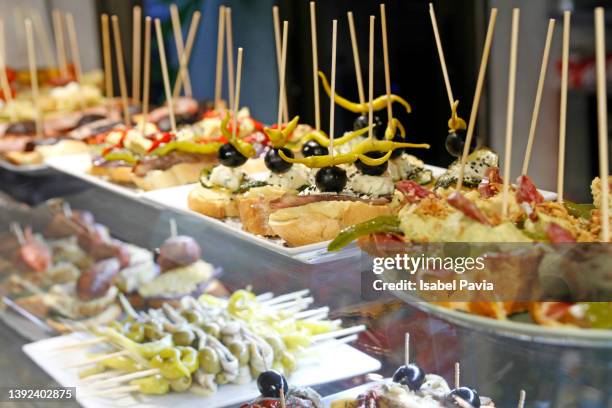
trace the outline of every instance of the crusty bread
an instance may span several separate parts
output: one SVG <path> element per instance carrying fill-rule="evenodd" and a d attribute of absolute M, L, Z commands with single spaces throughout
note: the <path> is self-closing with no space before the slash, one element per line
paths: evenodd
<path fill-rule="evenodd" d="M 237 217 L 239 214 L 237 202 L 234 196 L 229 190 L 221 189 L 211 189 L 198 185 L 188 194 L 188 205 L 190 209 L 199 213 L 212 217 L 220 219 L 231 217 Z"/>
<path fill-rule="evenodd" d="M 270 212 L 270 201 L 279 198 L 288 192 L 286 189 L 276 186 L 264 186 L 253 188 L 241 195 L 237 197 L 238 209 L 241 222 L 245 231 L 255 234 L 265 236 L 275 236 L 274 231 L 268 226 L 268 219 Z"/>
<path fill-rule="evenodd" d="M 36 146 L 35 151 L 39 152 L 45 159 L 52 157 L 87 153 L 90 151 L 90 147 L 82 141 L 76 140 L 65 139 L 58 142 L 54 144 L 48 145 L 40 145 Z"/>
<path fill-rule="evenodd" d="M 281 209 L 272 212 L 269 217 L 269 226 L 275 234 L 283 239 L 291 246 L 300 246 L 330 240 L 336 237 L 343 228 L 383 215 L 392 213 L 393 209 L 388 205 L 374 205 L 358 201 L 321 201 L 300 206 Z"/>
<path fill-rule="evenodd" d="M 193 183 L 198 181 L 202 170 L 211 166 L 210 162 L 205 161 L 193 163 L 180 163 L 173 166 L 166 170 L 155 170 L 149 171 L 143 178 L 134 174 L 131 175 L 131 181 L 143 190 L 147 191 Z"/>
<path fill-rule="evenodd" d="M 132 166 L 91 166 L 89 173 L 96 176 L 101 177 L 105 177 L 112 181 L 116 183 L 123 184 L 133 184 L 132 177 Z"/>
<path fill-rule="evenodd" d="M 43 161 L 43 156 L 39 152 L 35 151 L 24 152 L 18 151 L 13 151 L 5 153 L 6 159 L 10 162 L 14 164 L 22 166 L 27 165 L 41 164 Z"/>

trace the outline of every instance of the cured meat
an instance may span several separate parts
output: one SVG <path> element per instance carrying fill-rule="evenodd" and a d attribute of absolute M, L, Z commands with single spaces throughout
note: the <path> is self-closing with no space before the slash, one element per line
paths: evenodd
<path fill-rule="evenodd" d="M 532 180 L 526 175 L 521 175 L 517 180 L 518 188 L 516 194 L 516 199 L 519 204 L 525 202 L 530 203 L 534 203 L 538 204 L 544 202 L 544 197 L 540 194 Z"/>
<path fill-rule="evenodd" d="M 389 199 L 383 197 L 379 198 L 371 198 L 371 199 L 345 195 L 331 194 L 294 195 L 286 194 L 281 197 L 270 202 L 271 209 L 275 210 L 300 206 L 323 201 L 357 201 L 375 205 L 384 205 L 389 203 Z"/>
<path fill-rule="evenodd" d="M 494 196 L 500 192 L 501 188 L 500 188 L 503 183 L 503 180 L 500 175 L 499 168 L 497 167 L 490 167 L 485 171 L 485 175 L 479 185 L 478 190 L 482 198 L 489 198 Z"/>
<path fill-rule="evenodd" d="M 205 154 L 189 153 L 177 151 L 174 151 L 167 154 L 160 156 L 149 155 L 144 157 L 138 164 L 136 164 L 133 170 L 136 175 L 142 177 L 146 175 L 149 171 L 156 170 L 166 170 L 177 164 L 184 163 L 195 163 L 204 161 L 206 162 L 210 161 L 211 163 L 217 158 L 217 154 Z"/>
<path fill-rule="evenodd" d="M 552 243 L 569 243 L 576 242 L 576 240 L 573 236 L 568 230 L 553 222 L 551 222 L 546 228 L 546 232 L 547 236 Z"/>
<path fill-rule="evenodd" d="M 404 196 L 406 200 L 410 203 L 414 203 L 419 201 L 424 198 L 429 197 L 437 197 L 437 195 L 432 191 L 425 188 L 419 184 L 412 180 L 404 180 L 396 183 L 395 185 L 396 189 L 400 191 Z"/>
<path fill-rule="evenodd" d="M 197 114 L 199 107 L 198 102 L 192 98 L 184 97 L 180 97 L 182 98 L 173 99 L 173 104 L 174 112 L 176 116 L 189 116 Z M 157 123 L 161 120 L 165 118 L 169 115 L 169 111 L 167 106 L 162 106 L 151 111 L 148 116 L 148 121 L 153 123 Z"/>
<path fill-rule="evenodd" d="M 451 206 L 457 209 L 463 213 L 467 217 L 486 225 L 492 225 L 484 213 L 473 203 L 457 190 L 448 196 L 447 201 Z"/>

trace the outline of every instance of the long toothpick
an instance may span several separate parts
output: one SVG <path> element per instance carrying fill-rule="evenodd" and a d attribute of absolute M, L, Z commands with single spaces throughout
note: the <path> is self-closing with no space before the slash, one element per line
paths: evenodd
<path fill-rule="evenodd" d="M 279 9 L 276 5 L 272 7 L 273 17 L 273 23 L 275 44 L 277 67 L 279 78 L 281 73 L 281 41 L 280 24 Z M 286 91 L 282 93 L 283 103 L 283 123 L 289 122 L 288 107 Z"/>
<path fill-rule="evenodd" d="M 143 55 L 144 63 L 143 74 L 142 107 L 142 118 L 143 116 L 141 132 L 144 136 L 146 128 L 149 106 L 150 78 L 150 61 L 151 39 L 151 17 L 147 16 L 145 19 L 144 46 L 144 57 Z"/>
<path fill-rule="evenodd" d="M 118 18 L 115 14 L 111 18 L 113 29 L 113 34 L 114 38 L 118 73 L 122 103 L 124 114 L 124 122 L 126 127 L 131 127 L 131 120 L 129 108 L 127 85 L 125 72 L 120 30 Z"/>
<path fill-rule="evenodd" d="M 66 22 L 67 28 L 71 51 L 72 61 L 75 69 L 75 73 L 76 81 L 81 85 L 82 79 L 82 72 L 80 58 L 80 54 L 74 19 L 72 13 L 66 13 Z"/>
<path fill-rule="evenodd" d="M 557 179 L 557 202 L 562 203 L 564 195 L 564 173 L 565 151 L 566 129 L 567 101 L 568 75 L 569 53 L 570 29 L 570 24 L 571 12 L 565 10 L 563 18 L 563 35 L 562 58 L 561 81 L 560 101 L 559 134 L 558 166 Z"/>
<path fill-rule="evenodd" d="M 315 130 L 320 130 L 321 126 L 320 119 L 320 101 L 319 94 L 318 71 L 318 62 L 317 39 L 316 19 L 315 2 L 311 0 L 310 5 L 311 45 L 312 47 L 312 58 L 313 62 L 312 66 L 313 70 L 313 76 L 315 121 Z M 334 104 L 333 98 L 331 104 Z"/>
<path fill-rule="evenodd" d="M 545 43 L 541 67 L 533 110 L 530 127 L 528 141 L 522 168 L 521 175 L 527 175 L 536 130 L 542 96 L 547 70 L 550 51 L 555 24 L 555 19 L 549 19 L 549 23 Z"/>
<path fill-rule="evenodd" d="M 217 47 L 216 64 L 215 87 L 215 108 L 217 109 L 220 107 L 222 91 L 223 67 L 223 55 L 225 23 L 225 6 L 221 5 L 219 8 L 218 24 Z"/>
<path fill-rule="evenodd" d="M 234 103 L 235 84 L 234 71 L 233 36 L 232 25 L 231 8 L 226 7 L 225 11 L 226 25 L 227 60 L 228 80 L 228 87 L 230 96 L 229 99 L 229 106 L 233 111 Z"/>
<path fill-rule="evenodd" d="M 494 33 L 497 14 L 498 10 L 494 7 L 491 11 L 483 52 L 472 106 L 469 121 L 464 148 L 462 153 L 461 162 L 456 189 L 461 190 L 463 184 L 464 172 L 470 145 L 472 141 L 481 95 L 485 77 Z"/>
<path fill-rule="evenodd" d="M 455 364 L 455 389 L 458 389 L 460 386 L 460 364 L 461 363 L 457 362 Z"/>
<path fill-rule="evenodd" d="M 176 4 L 172 3 L 170 6 L 170 10 L 172 26 L 175 40 L 175 44 L 177 49 L 177 53 L 179 61 L 183 61 L 183 56 L 185 53 L 185 49 L 183 39 L 182 30 L 178 8 Z M 186 96 L 191 97 L 192 91 L 190 79 L 189 74 L 187 70 L 182 70 L 178 72 L 180 77 L 181 77 L 184 84 L 185 92 Z M 179 90 L 180 93 L 180 87 Z"/>
<path fill-rule="evenodd" d="M 105 80 L 105 93 L 107 98 L 113 98 L 113 82 L 112 63 L 112 59 L 110 45 L 110 39 L 109 20 L 107 14 L 102 14 L 101 17 L 102 39 L 104 72 Z"/>
<path fill-rule="evenodd" d="M 281 408 L 286 408 L 286 404 L 284 392 L 284 386 L 281 386 L 280 391 L 279 389 L 280 398 Z"/>
<path fill-rule="evenodd" d="M 510 59 L 508 87 L 507 110 L 507 118 L 505 140 L 503 188 L 502 205 L 502 217 L 506 219 L 508 212 L 511 163 L 514 111 L 516 72 L 517 62 L 518 42 L 518 38 L 520 15 L 520 9 L 513 9 L 511 35 Z"/>
<path fill-rule="evenodd" d="M 601 206 L 602 240 L 606 242 L 610 241 L 609 214 L 609 187 L 608 176 L 609 172 L 608 163 L 608 135 L 607 116 L 606 65 L 605 30 L 605 21 L 604 10 L 601 6 L 595 9 L 595 29 L 596 71 L 597 102 L 598 114 L 599 154 L 600 179 L 601 183 Z"/>
<path fill-rule="evenodd" d="M 429 2 L 429 12 L 430 16 L 439 58 L 442 71 L 450 106 L 451 106 L 451 110 L 454 102 L 454 98 L 450 82 L 446 63 L 442 45 L 439 33 L 437 21 L 433 4 Z"/>
<path fill-rule="evenodd" d="M 31 86 L 33 102 L 35 109 L 36 138 L 42 138 L 43 134 L 42 115 L 40 110 L 38 81 L 37 72 L 37 66 L 33 34 L 32 22 L 29 18 L 25 20 L 25 28 L 27 44 L 27 48 Z"/>
<path fill-rule="evenodd" d="M 365 104 L 365 97 L 363 83 L 359 53 L 353 14 L 350 10 L 347 14 L 348 18 L 350 34 L 351 41 L 353 53 L 356 77 L 359 99 L 361 105 Z"/>
<path fill-rule="evenodd" d="M 167 101 L 172 132 L 176 134 L 176 122 L 175 118 L 173 102 L 172 97 L 170 86 L 170 81 L 168 71 L 165 49 L 162 32 L 161 23 L 159 19 L 155 19 L 155 23 L 156 33 L 160 57 L 165 94 L 166 94 Z"/>
<path fill-rule="evenodd" d="M 236 81 L 236 87 L 234 99 L 233 122 L 232 133 L 233 131 L 233 138 L 236 139 L 237 135 L 237 127 L 238 129 L 237 117 L 239 108 L 241 80 L 242 63 L 243 55 L 243 50 L 240 46 L 238 49 L 237 62 Z"/>
<path fill-rule="evenodd" d="M 60 10 L 54 9 L 52 12 L 53 25 L 56 48 L 57 58 L 61 77 L 66 78 L 68 75 L 67 61 L 65 45 L 63 27 L 63 21 Z"/>
<path fill-rule="evenodd" d="M 133 21 L 132 44 L 132 98 L 137 104 L 140 100 L 140 86 L 141 64 L 141 31 L 142 11 L 140 6 L 133 6 Z"/>
<path fill-rule="evenodd" d="M 36 10 L 31 10 L 31 14 L 33 21 L 33 27 L 36 33 L 39 38 L 40 44 L 42 44 L 42 49 L 45 56 L 45 61 L 48 67 L 50 68 L 55 66 L 52 47 L 50 37 L 47 32 L 46 27 L 42 20 L 40 13 Z"/>
<path fill-rule="evenodd" d="M 173 90 L 173 98 L 177 98 L 179 95 L 183 81 L 183 78 L 189 78 L 188 68 L 192 50 L 195 40 L 201 16 L 200 11 L 195 11 L 192 16 L 184 51 L 181 57 L 179 66 L 179 74 L 177 77 Z M 185 93 L 188 97 L 192 96 L 191 84 L 189 87 L 185 86 Z"/>
<path fill-rule="evenodd" d="M 4 20 L 0 18 L 0 44 L 2 45 L 2 49 L 0 51 L 0 83 L 4 97 L 4 99 L 7 104 L 9 104 L 13 101 L 12 93 L 8 79 L 6 69 L 5 54 Z M 11 118 L 13 122 L 15 118 Z"/>
<path fill-rule="evenodd" d="M 280 74 L 279 81 L 280 81 L 279 88 L 279 95 L 278 108 L 277 123 L 280 129 L 282 128 L 281 123 L 282 123 L 283 105 L 283 100 L 282 95 L 284 95 L 285 89 L 286 58 L 287 47 L 288 29 L 289 24 L 288 21 L 284 21 L 283 24 L 282 42 L 281 59 Z"/>
<path fill-rule="evenodd" d="M 389 63 L 388 46 L 387 32 L 386 17 L 386 10 L 384 2 L 383 4 L 380 4 L 381 22 L 382 32 L 383 56 L 385 79 L 386 100 L 387 104 L 387 109 L 388 121 L 390 124 L 393 118 L 392 109 L 392 105 L 390 96 L 391 92 L 390 73 Z"/>
<path fill-rule="evenodd" d="M 374 36 L 375 16 L 371 15 L 370 18 L 369 46 L 368 74 L 368 137 L 371 141 L 373 138 L 373 110 L 374 88 Z"/>
<path fill-rule="evenodd" d="M 405 359 L 404 361 L 406 366 L 408 366 L 410 362 L 410 335 L 411 334 L 407 333 L 405 335 Z"/>
<path fill-rule="evenodd" d="M 525 403 L 526 396 L 526 392 L 523 390 L 521 390 L 519 396 L 519 401 L 517 407 L 518 408 L 523 408 Z"/>
<path fill-rule="evenodd" d="M 329 137 L 330 140 L 329 147 L 330 154 L 333 158 L 334 152 L 334 148 L 333 144 L 334 140 L 334 128 L 335 100 L 336 71 L 337 33 L 337 20 L 334 19 L 332 26 L 332 50 L 331 73 L 331 89 L 330 110 L 330 114 Z"/>

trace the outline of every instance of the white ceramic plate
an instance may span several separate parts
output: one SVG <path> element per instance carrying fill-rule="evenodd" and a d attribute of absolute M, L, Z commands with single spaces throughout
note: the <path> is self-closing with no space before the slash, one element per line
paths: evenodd
<path fill-rule="evenodd" d="M 85 154 L 78 154 L 66 156 L 60 156 L 48 158 L 45 162 L 49 167 L 61 172 L 83 180 L 102 188 L 130 198 L 136 199 L 142 194 L 142 190 L 114 183 L 100 177 L 89 174 L 91 167 L 91 155 L 87 153 Z"/>
<path fill-rule="evenodd" d="M 56 349 L 87 337 L 81 333 L 75 333 L 68 335 L 47 339 L 25 345 L 22 350 L 48 374 L 64 387 L 77 387 L 77 401 L 86 408 L 130 406 L 131 407 L 160 407 L 187 408 L 196 407 L 217 408 L 233 406 L 255 398 L 259 395 L 255 381 L 244 385 L 221 385 L 215 395 L 208 397 L 188 393 L 173 393 L 162 396 L 152 396 L 134 395 L 115 400 L 87 395 L 87 389 L 79 385 L 76 369 L 64 369 L 63 367 L 75 362 L 82 361 L 91 350 L 75 349 L 68 352 L 61 352 Z M 300 361 L 300 367 L 289 379 L 290 384 L 296 386 L 311 386 L 340 380 L 379 370 L 381 366 L 379 361 L 346 344 L 333 343 L 312 349 Z"/>

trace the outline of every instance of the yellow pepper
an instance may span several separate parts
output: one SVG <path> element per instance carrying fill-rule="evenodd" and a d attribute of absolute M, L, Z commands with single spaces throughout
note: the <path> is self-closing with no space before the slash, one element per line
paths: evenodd
<path fill-rule="evenodd" d="M 160 372 L 163 377 L 169 380 L 175 380 L 184 376 L 188 376 L 191 374 L 189 370 L 181 360 L 181 351 L 177 348 L 167 348 L 162 350 L 159 354 L 151 358 L 149 362 L 151 367 L 160 369 Z"/>
<path fill-rule="evenodd" d="M 170 382 L 161 375 L 156 375 L 154 376 L 146 377 L 137 379 L 130 381 L 130 385 L 135 385 L 139 386 L 139 391 L 144 394 L 149 394 L 160 395 L 168 393 L 170 388 Z"/>
<path fill-rule="evenodd" d="M 467 127 L 466 123 L 463 119 L 458 116 L 457 111 L 459 101 L 457 100 L 452 103 L 451 109 L 451 117 L 448 122 L 449 131 L 452 132 L 459 130 L 465 130 Z"/>
<path fill-rule="evenodd" d="M 277 148 L 282 147 L 286 145 L 289 137 L 296 128 L 298 124 L 299 120 L 299 116 L 295 116 L 286 126 L 284 129 L 280 129 L 281 125 L 278 124 L 279 128 L 264 128 L 264 133 L 267 135 L 271 142 L 272 146 Z"/>
<path fill-rule="evenodd" d="M 254 157 L 256 155 L 256 151 L 254 147 L 250 144 L 244 141 L 237 137 L 235 138 L 233 137 L 233 133 L 226 129 L 230 119 L 229 111 L 224 118 L 221 123 L 221 132 L 224 137 L 228 139 L 229 143 L 233 146 L 243 155 L 248 158 Z"/>
<path fill-rule="evenodd" d="M 385 131 L 385 139 L 390 140 L 392 140 L 396 133 L 396 131 L 399 127 L 401 139 L 406 137 L 405 129 L 399 120 L 395 118 L 392 118 L 387 127 Z"/>
<path fill-rule="evenodd" d="M 191 373 L 195 372 L 199 368 L 199 364 L 198 353 L 194 348 L 190 347 L 184 347 L 180 346 L 182 347 L 177 347 L 180 352 L 180 357 L 181 361 L 189 371 Z"/>
<path fill-rule="evenodd" d="M 349 101 L 336 93 L 335 96 L 335 102 L 342 107 L 355 113 L 364 113 L 369 111 L 369 103 L 367 102 L 361 104 Z M 386 107 L 387 99 L 386 95 L 383 95 L 373 100 L 373 110 L 376 111 L 380 110 Z M 390 96 L 391 102 L 397 102 L 404 106 L 407 112 L 411 113 L 411 107 L 409 103 L 399 96 L 392 94 Z M 319 76 L 326 92 L 331 98 L 331 90 L 328 82 L 323 72 L 319 71 Z"/>
<path fill-rule="evenodd" d="M 320 145 L 325 147 L 329 147 L 330 141 L 328 137 L 324 132 L 319 130 L 311 132 L 304 136 L 302 140 L 304 144 L 305 143 L 310 140 L 314 140 Z M 358 137 L 363 135 L 369 131 L 369 127 L 365 127 L 356 131 L 350 132 L 346 134 L 339 138 L 334 138 L 334 146 L 342 145 Z"/>

